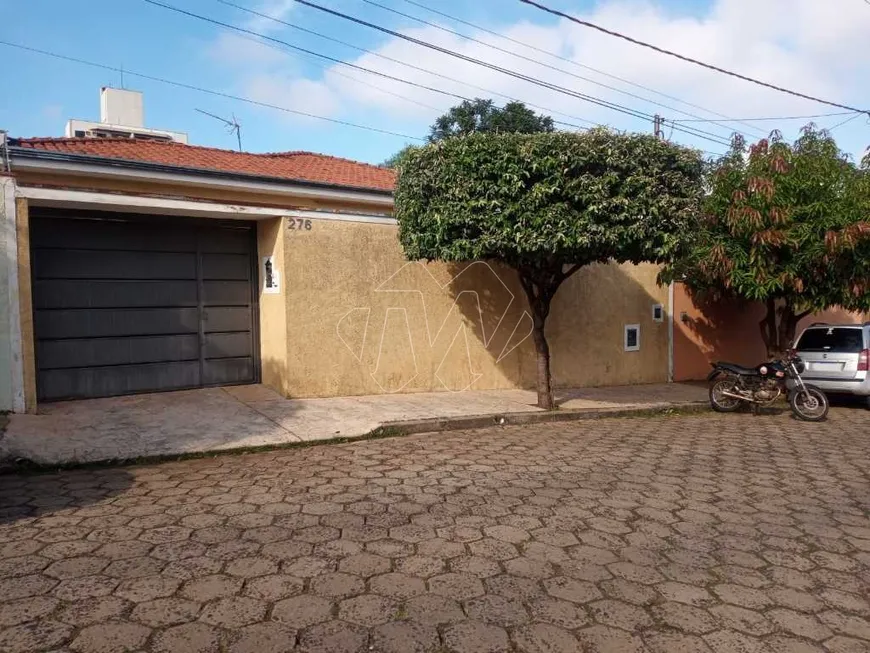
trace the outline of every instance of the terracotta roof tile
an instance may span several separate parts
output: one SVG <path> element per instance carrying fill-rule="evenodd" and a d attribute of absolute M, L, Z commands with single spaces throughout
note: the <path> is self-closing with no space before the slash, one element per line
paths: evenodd
<path fill-rule="evenodd" d="M 258 154 L 169 142 L 138 140 L 123 138 L 11 138 L 11 145 L 38 150 L 146 162 L 179 167 L 256 175 L 281 179 L 328 184 L 351 188 L 390 191 L 394 189 L 395 175 L 392 170 L 337 157 L 301 151 Z"/>

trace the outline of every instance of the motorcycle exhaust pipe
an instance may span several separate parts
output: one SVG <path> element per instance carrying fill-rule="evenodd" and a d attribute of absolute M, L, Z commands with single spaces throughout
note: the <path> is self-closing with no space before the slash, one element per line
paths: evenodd
<path fill-rule="evenodd" d="M 753 403 L 761 403 L 756 400 L 739 394 L 733 393 L 726 391 L 722 391 L 721 394 L 730 398 L 734 398 Z"/>

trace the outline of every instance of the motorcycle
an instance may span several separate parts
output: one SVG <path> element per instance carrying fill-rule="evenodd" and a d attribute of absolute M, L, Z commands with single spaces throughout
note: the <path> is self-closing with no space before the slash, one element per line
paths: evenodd
<path fill-rule="evenodd" d="M 765 406 L 773 403 L 785 393 L 789 404 L 795 416 L 802 420 L 818 422 L 824 420 L 828 412 L 829 405 L 827 397 L 823 391 L 816 386 L 804 383 L 800 375 L 805 371 L 805 364 L 794 352 L 790 352 L 784 359 L 767 362 L 754 368 L 749 368 L 726 362 L 717 362 L 712 364 L 713 370 L 708 377 L 708 382 L 712 382 L 709 391 L 711 407 L 718 412 L 732 412 L 747 403 L 756 407 Z M 790 380 L 793 384 L 793 388 L 788 388 Z"/>

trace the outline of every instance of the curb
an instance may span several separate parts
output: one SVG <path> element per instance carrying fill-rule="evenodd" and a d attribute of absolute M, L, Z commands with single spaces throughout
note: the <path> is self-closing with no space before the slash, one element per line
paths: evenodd
<path fill-rule="evenodd" d="M 491 414 L 385 422 L 368 433 L 302 442 L 294 442 L 184 453 L 97 460 L 92 461 L 55 463 L 36 461 L 23 458 L 8 461 L 0 460 L 0 476 L 19 473 L 28 474 L 41 474 L 74 469 L 94 469 L 152 464 L 228 456 L 234 456 L 349 443 L 427 433 L 457 431 L 500 426 L 509 426 L 611 418 L 640 417 L 698 414 L 712 411 L 707 402 L 682 402 L 678 403 L 663 403 L 631 408 L 571 409 L 514 413 Z"/>
<path fill-rule="evenodd" d="M 383 431 L 397 431 L 406 435 L 430 432 L 440 432 L 475 429 L 496 426 L 525 425 L 609 418 L 655 416 L 674 414 L 684 414 L 701 413 L 711 411 L 708 401 L 698 401 L 696 402 L 664 403 L 632 408 L 587 408 L 511 413 L 502 413 L 442 418 L 431 418 L 415 420 L 399 420 L 385 422 L 371 433 L 373 434 Z"/>

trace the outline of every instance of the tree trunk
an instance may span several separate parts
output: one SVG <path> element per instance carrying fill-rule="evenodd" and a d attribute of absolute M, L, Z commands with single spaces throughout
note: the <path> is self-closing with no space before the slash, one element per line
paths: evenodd
<path fill-rule="evenodd" d="M 517 268 L 520 281 L 528 299 L 533 321 L 533 339 L 535 344 L 537 369 L 537 386 L 538 406 L 546 410 L 554 410 L 556 406 L 553 395 L 550 370 L 550 353 L 545 331 L 546 321 L 549 314 L 552 299 L 562 283 L 580 269 L 581 265 L 577 264 L 566 267 L 558 264 L 550 264 L 540 267 Z"/>
<path fill-rule="evenodd" d="M 545 332 L 545 318 L 540 318 L 533 310 L 533 338 L 535 346 L 537 362 L 537 385 L 538 407 L 548 410 L 555 409 L 555 404 L 551 386 L 550 367 L 550 354 Z"/>
<path fill-rule="evenodd" d="M 765 345 L 769 359 L 778 359 L 784 357 L 794 344 L 797 326 L 801 319 L 810 313 L 809 310 L 796 312 L 793 304 L 787 299 L 782 299 L 777 306 L 777 298 L 768 298 L 766 302 L 767 309 L 765 316 L 759 324 L 763 341 Z"/>

